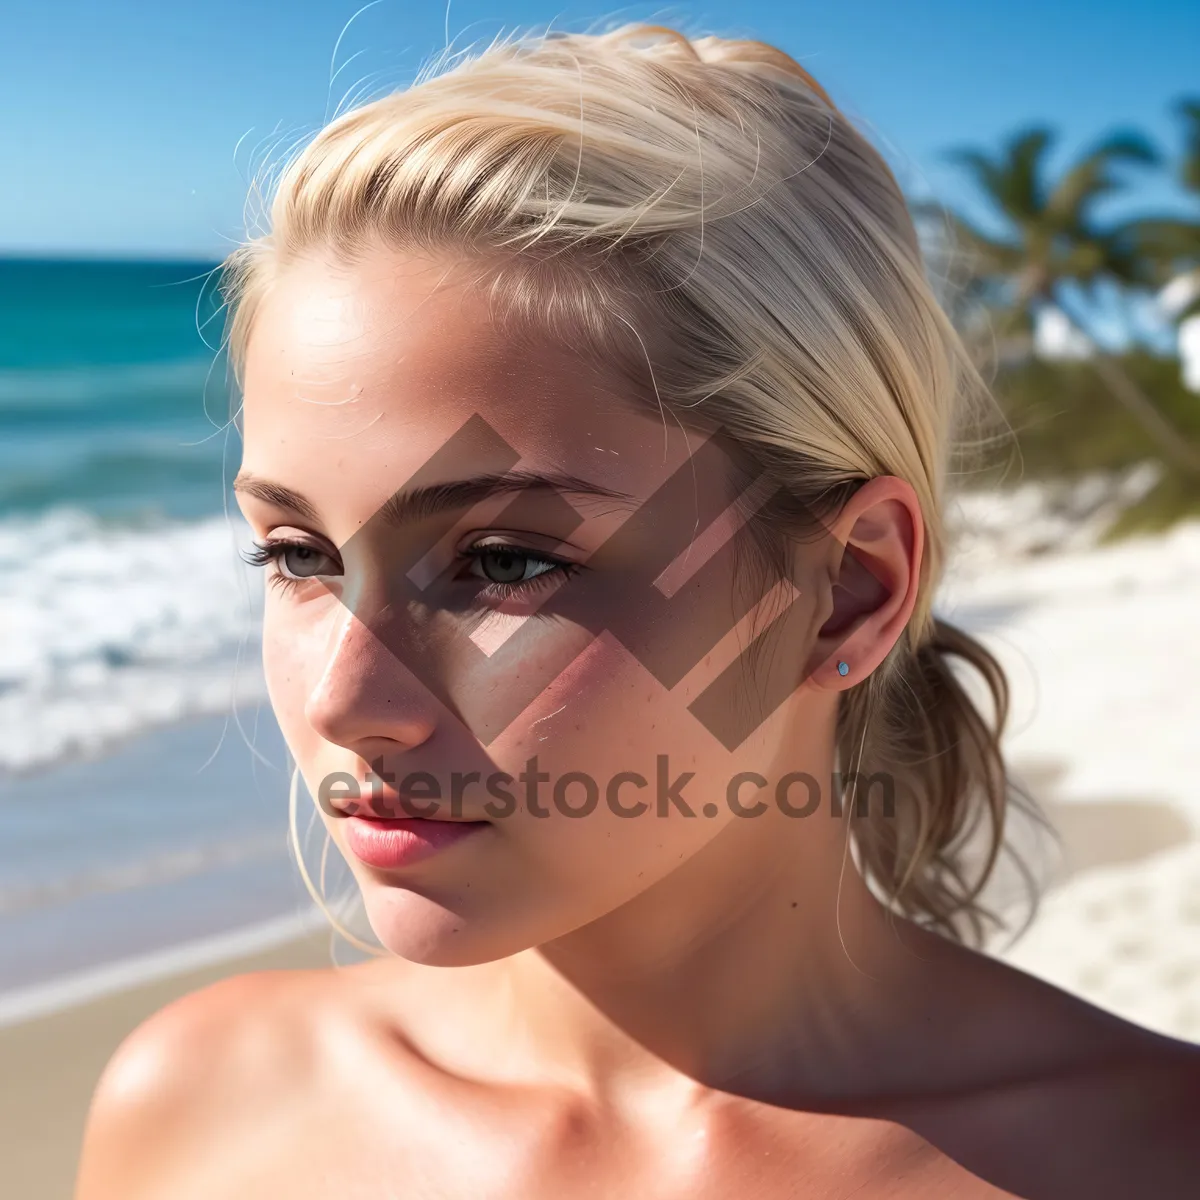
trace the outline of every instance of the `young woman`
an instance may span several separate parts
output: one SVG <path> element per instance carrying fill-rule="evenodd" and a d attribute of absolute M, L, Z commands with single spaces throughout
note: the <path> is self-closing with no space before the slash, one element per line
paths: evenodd
<path fill-rule="evenodd" d="M 944 555 L 943 507 L 954 450 L 987 394 L 926 282 L 912 222 L 887 166 L 795 60 L 765 44 L 631 25 L 606 34 L 516 38 L 333 121 L 289 165 L 274 194 L 270 229 L 226 263 L 245 455 L 235 488 L 269 578 L 263 650 L 273 708 L 331 841 L 350 866 L 383 954 L 348 968 L 240 975 L 170 1004 L 125 1040 L 97 1088 L 83 1150 L 77 1200 L 618 1197 L 1167 1198 L 1200 1195 L 1200 1051 L 1117 1019 L 972 949 L 1011 791 L 998 749 L 1006 682 L 986 651 L 930 613 Z M 974 705 L 950 660 L 975 668 L 992 693 L 991 719 Z"/>

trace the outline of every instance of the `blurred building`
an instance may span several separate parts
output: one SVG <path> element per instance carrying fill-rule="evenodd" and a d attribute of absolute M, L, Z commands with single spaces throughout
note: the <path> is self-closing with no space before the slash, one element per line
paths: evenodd
<path fill-rule="evenodd" d="M 1178 351 L 1181 361 L 1183 383 L 1189 390 L 1200 393 L 1200 311 L 1181 322 L 1178 327 Z M 1158 300 L 1160 308 L 1169 319 L 1173 320 L 1200 296 L 1200 270 L 1176 278 L 1159 293 Z"/>

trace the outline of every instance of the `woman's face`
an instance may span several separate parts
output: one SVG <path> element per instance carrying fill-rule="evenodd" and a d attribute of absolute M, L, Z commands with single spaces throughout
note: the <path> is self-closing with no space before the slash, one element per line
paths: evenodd
<path fill-rule="evenodd" d="M 737 527 L 722 458 L 704 456 L 705 437 L 662 416 L 549 339 L 513 341 L 490 318 L 485 298 L 442 263 L 386 251 L 361 268 L 316 258 L 289 267 L 262 305 L 248 349 L 244 383 L 244 457 L 236 494 L 257 540 L 270 546 L 263 656 L 273 710 L 324 822 L 358 881 L 373 929 L 388 949 L 414 961 L 448 964 L 488 961 L 558 938 L 627 904 L 702 853 L 770 837 L 771 820 L 740 819 L 733 809 L 773 800 L 775 782 L 830 735 L 834 694 L 801 681 L 825 591 L 803 587 L 790 612 L 789 632 L 754 667 L 786 685 L 773 701 L 735 661 L 753 636 L 730 556 L 717 548 Z M 766 599 L 774 615 L 797 593 L 784 582 Z M 742 771 L 756 772 L 769 787 L 744 782 L 729 803 L 730 782 Z M 807 551 L 815 581 L 828 557 L 816 542 Z"/>

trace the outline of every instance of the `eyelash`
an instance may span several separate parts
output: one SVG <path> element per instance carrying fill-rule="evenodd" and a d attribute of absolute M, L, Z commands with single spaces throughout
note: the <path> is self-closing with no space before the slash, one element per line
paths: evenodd
<path fill-rule="evenodd" d="M 281 539 L 267 542 L 254 542 L 254 549 L 242 555 L 243 560 L 252 566 L 261 567 L 277 562 L 288 550 L 303 549 L 320 553 L 306 543 Z M 268 576 L 268 583 L 286 594 L 304 580 L 285 575 L 277 566 Z"/>
<path fill-rule="evenodd" d="M 514 583 L 487 581 L 487 585 L 479 590 L 479 595 L 496 602 L 520 595 L 529 595 L 546 587 L 557 578 L 571 578 L 580 568 L 579 564 L 512 544 L 484 544 L 477 543 L 460 552 L 458 556 L 462 561 L 477 561 L 489 554 L 505 553 L 554 568 L 542 572 L 530 579 Z M 267 542 L 255 542 L 253 551 L 242 554 L 242 559 L 250 565 L 259 567 L 276 562 L 289 550 L 300 549 L 323 553 L 305 542 L 279 539 Z M 284 593 L 289 592 L 305 580 L 286 575 L 277 567 L 268 577 L 269 583 Z"/>

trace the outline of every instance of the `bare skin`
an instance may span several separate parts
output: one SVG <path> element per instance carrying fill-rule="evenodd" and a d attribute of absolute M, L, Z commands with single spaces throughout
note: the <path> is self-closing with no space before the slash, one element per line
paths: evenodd
<path fill-rule="evenodd" d="M 605 629 L 627 628 L 646 608 L 633 579 L 696 528 L 698 509 L 674 509 L 607 553 L 601 549 L 703 442 L 550 343 L 514 344 L 447 265 L 381 250 L 365 268 L 317 257 L 288 269 L 266 303 L 252 338 L 245 382 L 245 451 L 238 500 L 258 539 L 299 541 L 290 585 L 269 591 L 263 653 L 273 708 L 312 796 L 335 771 L 365 782 L 376 761 L 395 774 L 504 771 L 514 779 L 533 754 L 552 780 L 573 772 L 606 781 L 622 770 L 652 781 L 664 755 L 698 820 L 670 806 L 628 818 L 602 805 L 580 819 L 555 808 L 490 817 L 478 786 L 430 820 L 479 823 L 469 835 L 418 861 L 382 868 L 356 855 L 352 804 L 336 798 L 320 808 L 328 832 L 352 869 L 384 958 L 350 968 L 243 975 L 167 1006 L 125 1040 L 97 1086 L 75 1200 L 295 1198 L 796 1197 L 827 1199 L 1193 1196 L 1200 1181 L 1200 1049 L 1150 1033 L 887 913 L 857 873 L 825 788 L 813 819 L 797 821 L 776 803 L 743 820 L 726 785 L 741 771 L 762 777 L 733 796 L 749 804 L 792 771 L 830 780 L 838 692 L 867 678 L 901 635 L 913 611 L 923 543 L 914 491 L 892 476 L 868 481 L 800 555 L 792 652 L 796 689 L 731 751 L 688 708 L 746 645 L 751 613 L 668 688 Z M 474 414 L 521 453 L 520 471 L 573 477 L 573 491 L 527 486 L 515 511 L 512 493 L 436 512 L 428 505 L 386 528 L 376 514 Z M 655 632 L 686 654 L 688 636 L 730 604 L 731 588 L 708 587 Z M 464 446 L 431 482 L 477 479 L 496 470 L 495 446 Z M 420 557 L 421 598 L 394 583 Z M 495 586 L 516 563 L 535 587 Z M 512 697 L 526 675 L 537 684 L 514 711 Z M 300 508 L 263 480 L 303 495 Z M 706 475 L 696 498 L 727 483 Z"/>

